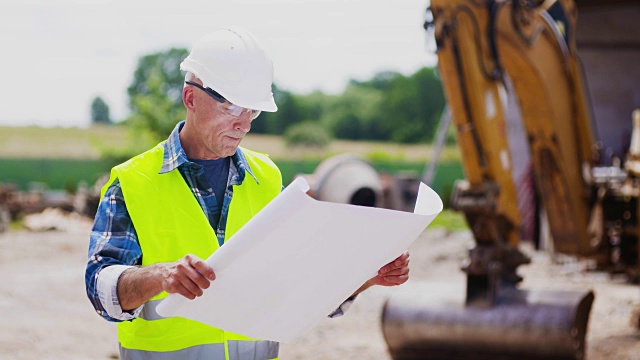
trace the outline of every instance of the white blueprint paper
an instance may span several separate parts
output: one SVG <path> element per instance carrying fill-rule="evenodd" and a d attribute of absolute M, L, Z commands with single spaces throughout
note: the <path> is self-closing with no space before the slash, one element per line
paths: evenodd
<path fill-rule="evenodd" d="M 180 316 L 203 322 L 219 328 L 256 338 L 285 342 L 289 342 L 304 334 L 333 311 L 367 280 L 376 275 L 379 268 L 396 258 L 417 238 L 442 209 L 442 203 L 436 192 L 421 183 L 414 213 L 318 201 L 305 194 L 309 187 L 304 179 L 298 178 L 220 248 L 206 260 L 216 273 L 216 278 L 201 297 L 191 301 L 177 294 L 170 295 L 156 309 L 161 316 Z"/>

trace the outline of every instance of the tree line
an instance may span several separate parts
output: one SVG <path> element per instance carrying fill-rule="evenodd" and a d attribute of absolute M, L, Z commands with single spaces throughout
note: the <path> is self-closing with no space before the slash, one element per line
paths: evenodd
<path fill-rule="evenodd" d="M 342 93 L 333 95 L 317 91 L 307 94 L 297 94 L 274 85 L 273 90 L 278 109 L 275 113 L 263 112 L 252 124 L 252 133 L 273 134 L 281 135 L 296 128 L 309 132 L 325 132 L 330 137 L 342 139 L 388 141 L 404 143 L 430 142 L 433 138 L 435 130 L 445 103 L 441 82 L 435 69 L 425 67 L 408 76 L 392 71 L 381 72 L 366 81 L 351 80 Z M 145 131 L 154 141 L 166 138 L 177 122 L 185 118 L 185 111 L 181 98 L 184 75 L 179 69 L 179 64 L 188 54 L 187 49 L 173 48 L 166 51 L 149 54 L 140 58 L 128 91 L 131 114 L 125 121 L 133 129 Z"/>

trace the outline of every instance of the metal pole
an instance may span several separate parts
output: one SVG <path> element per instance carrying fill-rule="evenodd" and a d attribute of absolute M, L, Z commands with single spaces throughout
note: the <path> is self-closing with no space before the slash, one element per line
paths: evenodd
<path fill-rule="evenodd" d="M 428 163 L 427 168 L 422 177 L 422 182 L 429 186 L 431 186 L 434 179 L 436 167 L 442 150 L 445 144 L 446 136 L 448 128 L 451 122 L 451 113 L 448 106 L 446 105 L 442 112 L 436 133 L 436 138 L 434 144 L 434 152 L 432 157 Z"/>

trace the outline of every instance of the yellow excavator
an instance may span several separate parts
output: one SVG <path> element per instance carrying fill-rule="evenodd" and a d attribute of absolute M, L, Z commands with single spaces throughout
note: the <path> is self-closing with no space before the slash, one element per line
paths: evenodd
<path fill-rule="evenodd" d="M 640 273 L 639 253 L 640 137 L 640 111 L 634 113 L 637 133 L 632 128 L 632 111 L 640 106 L 640 8 L 639 1 L 548 0 L 431 0 L 426 28 L 434 34 L 440 74 L 461 150 L 465 179 L 456 183 L 451 206 L 463 213 L 476 241 L 464 270 L 467 278 L 465 299 L 458 299 L 423 290 L 401 297 L 392 297 L 385 305 L 381 324 L 392 359 L 585 359 L 585 335 L 594 294 L 588 288 L 580 292 L 519 290 L 518 267 L 530 261 L 519 249 L 523 225 L 523 208 L 517 205 L 522 192 L 513 168 L 523 168 L 522 173 L 531 175 L 536 201 L 527 203 L 548 225 L 554 251 L 593 260 L 601 268 L 626 273 L 630 280 L 637 281 Z M 522 135 L 519 139 L 510 136 L 513 122 L 520 124 Z"/>

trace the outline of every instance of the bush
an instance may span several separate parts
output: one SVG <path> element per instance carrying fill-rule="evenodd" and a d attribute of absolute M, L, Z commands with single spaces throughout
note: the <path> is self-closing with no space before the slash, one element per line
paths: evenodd
<path fill-rule="evenodd" d="M 372 162 L 403 162 L 405 157 L 403 153 L 401 152 L 393 154 L 383 150 L 376 149 L 369 152 L 365 155 L 366 159 Z"/>
<path fill-rule="evenodd" d="M 290 126 L 285 132 L 284 137 L 286 143 L 288 147 L 300 146 L 305 147 L 324 148 L 331 142 L 332 138 L 329 132 L 321 125 L 315 122 L 307 121 Z"/>

